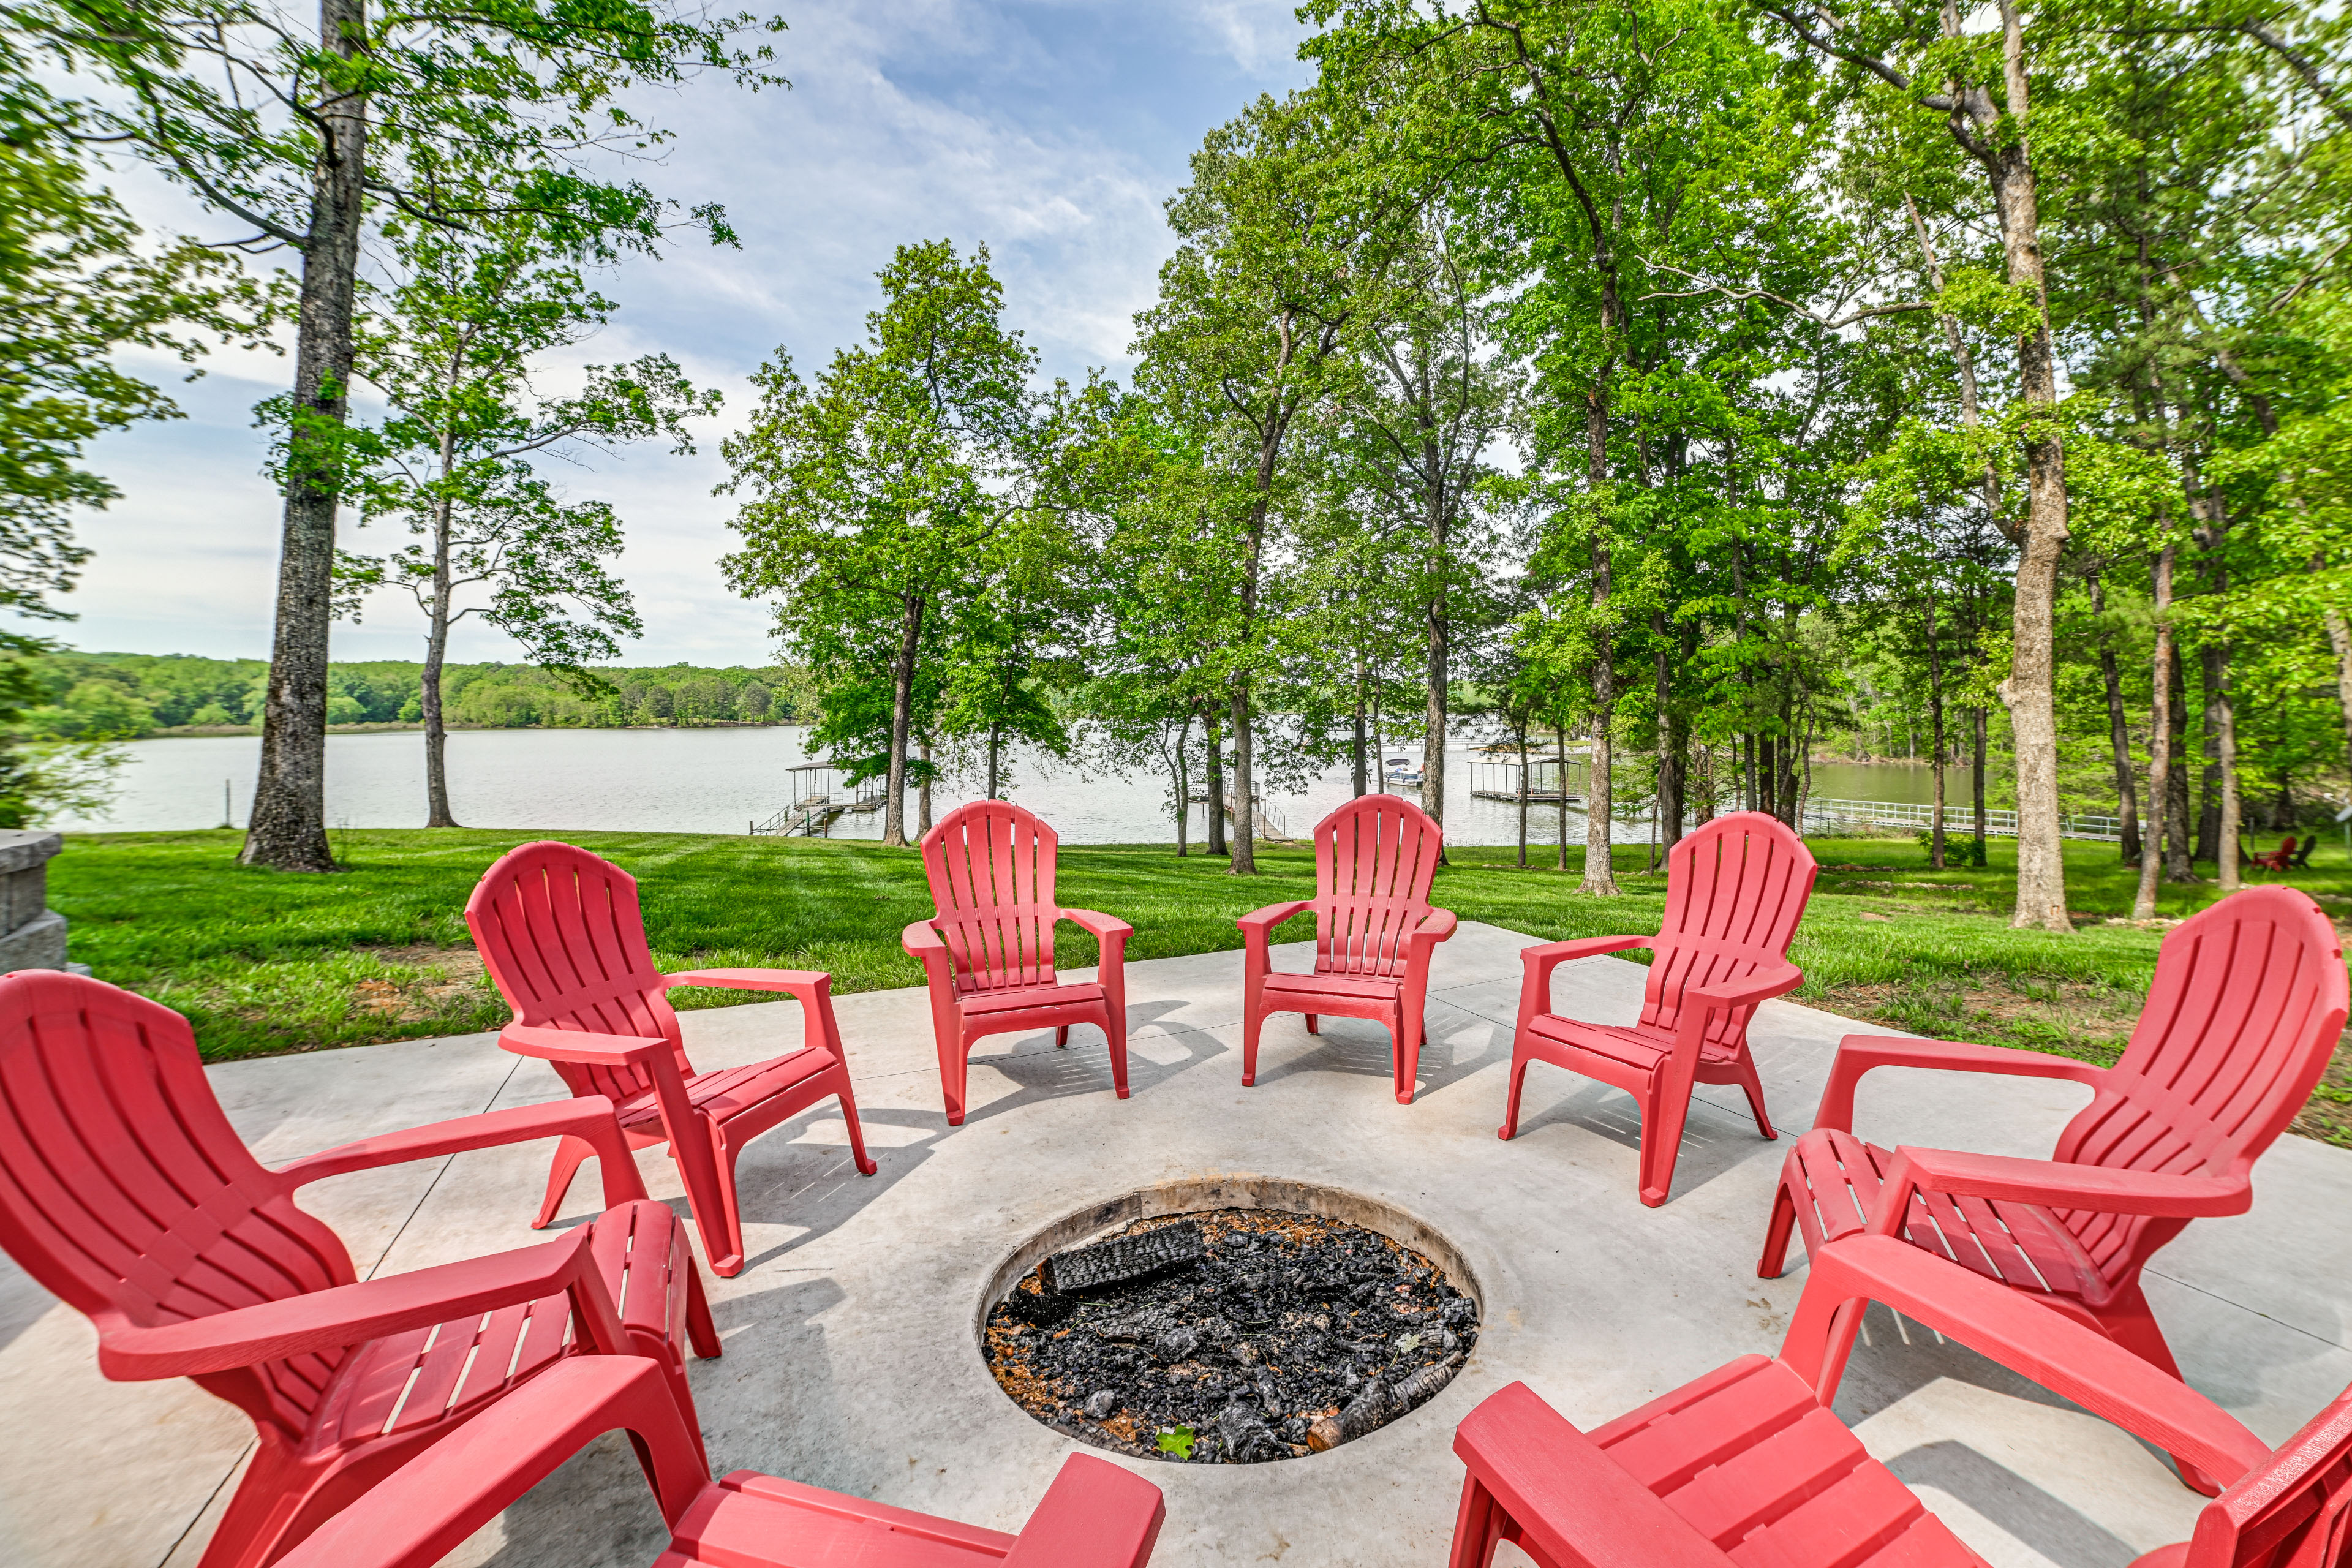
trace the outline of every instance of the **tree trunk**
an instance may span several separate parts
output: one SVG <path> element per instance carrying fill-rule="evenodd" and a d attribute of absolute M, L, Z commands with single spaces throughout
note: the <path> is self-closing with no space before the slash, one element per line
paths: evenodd
<path fill-rule="evenodd" d="M 1213 718 L 1204 718 L 1204 733 L 1207 748 L 1206 768 L 1207 854 L 1213 858 L 1230 855 L 1230 844 L 1224 810 L 1224 761 L 1220 730 Z"/>
<path fill-rule="evenodd" d="M 1367 741 L 1366 720 L 1366 673 L 1362 663 L 1359 660 L 1353 710 L 1352 762 L 1352 794 L 1358 799 L 1367 794 L 1366 750 Z"/>
<path fill-rule="evenodd" d="M 2218 640 L 2209 640 L 2199 647 L 2202 693 L 2202 734 L 2197 837 L 2192 858 L 2199 860 L 2214 860 L 2218 868 L 2221 816 L 2221 720 L 2223 651 Z"/>
<path fill-rule="evenodd" d="M 356 277 L 362 229 L 367 100 L 356 94 L 331 99 L 310 126 L 318 140 L 301 272 L 292 403 L 301 423 L 289 435 L 279 574 L 258 775 L 240 863 L 289 871 L 324 872 L 335 869 L 324 824 L 325 728 L 336 521 L 341 480 L 331 438 L 346 421 L 353 351 Z M 366 50 L 364 0 L 320 0 L 320 42 L 324 51 L 350 59 Z"/>
<path fill-rule="evenodd" d="M 907 595 L 902 601 L 902 639 L 893 664 L 893 688 L 891 726 L 887 772 L 883 846 L 902 847 L 907 846 L 905 800 L 914 669 L 923 620 L 923 604 L 919 597 Z"/>
<path fill-rule="evenodd" d="M 2009 283 L 2024 293 L 2036 309 L 2034 325 L 2018 342 L 2020 397 L 2036 415 L 2025 438 L 2029 511 L 2016 576 L 2011 675 L 1998 688 L 2011 718 L 2018 805 L 2018 881 L 2011 925 L 2070 931 L 2060 828 L 2053 668 L 2054 600 L 2060 559 L 2069 534 L 2063 442 L 2054 413 L 2058 398 L 2040 239 L 2035 177 L 2027 138 L 2018 128 L 2031 124 L 2017 0 L 2001 0 L 2006 122 L 1986 102 L 1975 115 L 1999 213 Z"/>
<path fill-rule="evenodd" d="M 1528 763 L 1526 728 L 1522 726 L 1517 731 L 1518 771 L 1517 816 L 1517 867 L 1523 869 L 1528 868 Z"/>
<path fill-rule="evenodd" d="M 1566 823 L 1567 810 L 1567 759 L 1564 725 L 1555 723 L 1557 783 L 1556 835 L 1557 869 L 1564 871 L 1568 868 L 1568 847 Z M 1591 804 L 1589 784 L 1587 806 L 1589 813 Z"/>
<path fill-rule="evenodd" d="M 1932 807 L 1929 852 L 1931 869 L 1946 869 L 1946 806 L 1944 710 L 1940 682 L 1940 648 L 1936 619 L 1936 601 L 1931 597 L 1927 605 L 1926 626 L 1930 689 Z"/>
<path fill-rule="evenodd" d="M 1450 626 L 1448 605 L 1450 532 L 1438 456 L 1433 447 L 1424 442 L 1424 466 L 1430 476 L 1426 510 L 1435 582 L 1426 602 L 1427 640 L 1426 687 L 1427 706 L 1421 802 L 1423 810 L 1443 828 L 1444 821 L 1445 746 L 1449 715 Z M 1442 833 L 1440 855 L 1444 859 Z"/>
<path fill-rule="evenodd" d="M 1172 763 L 1175 789 L 1178 858 L 1189 858 L 1189 771 L 1187 752 L 1191 715 L 1187 714 L 1178 731 Z"/>
<path fill-rule="evenodd" d="M 933 823 L 933 773 L 927 766 L 924 778 L 918 790 L 919 835 L 927 836 Z M 934 760 L 931 742 L 927 737 L 920 742 L 919 750 L 920 760 L 929 764 Z"/>
<path fill-rule="evenodd" d="M 1661 689 L 1661 706 L 1666 716 L 1665 736 L 1666 754 L 1662 760 L 1661 805 L 1664 814 L 1660 836 L 1669 848 L 1683 837 L 1690 812 L 1690 736 L 1688 713 L 1673 700 L 1672 668 L 1667 669 Z M 1696 657 L 1696 624 L 1686 624 L 1680 640 L 1681 666 L 1687 668 Z M 1665 779 L 1671 780 L 1671 789 L 1666 788 Z"/>
<path fill-rule="evenodd" d="M 1254 844 L 1256 832 L 1255 814 L 1252 721 L 1246 688 L 1237 685 L 1232 696 L 1234 826 L 1229 870 L 1236 874 L 1255 873 Z"/>
<path fill-rule="evenodd" d="M 2155 563 L 2153 596 L 2156 642 L 2152 661 L 2151 761 L 2148 790 L 2150 816 L 2141 847 L 2140 874 L 2133 911 L 2135 921 L 2153 920 L 2156 916 L 2158 882 L 2162 867 L 2171 783 L 2171 753 L 2174 742 L 2173 715 L 2178 696 L 2171 686 L 2178 659 L 2169 617 L 2175 547 L 2167 542 Z M 2178 817 L 2173 817 L 2173 836 L 2179 837 Z"/>
<path fill-rule="evenodd" d="M 428 828 L 457 828 L 448 798 L 446 771 L 446 733 L 443 705 L 442 679 L 450 629 L 451 584 L 450 500 L 443 496 L 435 506 L 435 572 L 428 616 L 427 647 L 421 675 L 419 700 L 425 731 L 426 784 L 428 801 Z M 444 478 L 452 461 L 451 438 L 444 435 Z"/>
<path fill-rule="evenodd" d="M 2137 816 L 2135 772 L 2129 742 L 2118 664 L 2102 618 L 2098 640 L 2110 724 L 2110 741 L 2118 793 L 2121 856 L 2126 863 L 2137 863 L 2141 858 L 2140 830 Z M 2104 616 L 2104 580 L 2095 572 L 2089 577 L 2094 614 Z"/>
<path fill-rule="evenodd" d="M 986 763 L 986 795 L 991 801 L 999 798 L 1000 773 L 1001 731 L 999 725 L 992 723 L 988 732 Z"/>
<path fill-rule="evenodd" d="M 1974 800 L 1972 831 L 1972 865 L 1982 868 L 1987 863 L 1987 763 L 1988 759 L 1987 710 L 1982 705 L 1972 708 L 1972 789 Z"/>
<path fill-rule="evenodd" d="M 2174 883 L 2194 882 L 2189 773 L 2184 743 L 2188 729 L 2187 681 L 2178 637 L 2169 639 L 2169 723 L 2174 758 L 2168 778 L 2165 880 Z"/>
<path fill-rule="evenodd" d="M 2216 841 L 2220 889 L 2224 895 L 2239 890 L 2242 884 L 2240 861 L 2242 807 L 2236 753 L 2233 706 L 2229 689 L 2230 645 L 2221 644 L 2213 708 L 2217 718 L 2217 747 L 2220 773 L 2220 818 Z"/>
<path fill-rule="evenodd" d="M 2324 612 L 2326 623 L 2336 664 L 2337 696 L 2346 731 L 2347 766 L 2352 766 L 2352 626 L 2347 626 L 2346 617 L 2336 609 L 2330 607 Z"/>

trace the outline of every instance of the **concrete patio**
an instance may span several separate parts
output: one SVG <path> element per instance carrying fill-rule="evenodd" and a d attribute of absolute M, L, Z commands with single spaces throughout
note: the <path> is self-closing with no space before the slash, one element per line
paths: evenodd
<path fill-rule="evenodd" d="M 745 1467 L 998 1528 L 1016 1529 L 1071 1446 L 996 1390 L 972 1342 L 983 1285 L 1026 1237 L 1078 1209 L 1150 1185 L 1241 1172 L 1345 1187 L 1404 1210 L 1448 1237 L 1483 1289 L 1486 1328 L 1465 1371 L 1428 1406 L 1359 1443 L 1305 1460 L 1254 1468 L 1133 1463 L 1168 1495 L 1160 1564 L 1439 1564 L 1462 1475 L 1448 1447 L 1454 1423 L 1496 1387 L 1523 1378 L 1579 1425 L 1595 1425 L 1737 1354 L 1775 1350 L 1806 1273 L 1759 1281 L 1753 1267 L 1785 1143 L 1759 1141 L 1734 1089 L 1700 1088 L 1671 1203 L 1649 1211 L 1634 1200 L 1635 1115 L 1622 1094 L 1538 1068 L 1517 1142 L 1496 1140 L 1525 936 L 1469 922 L 1438 952 L 1418 1103 L 1394 1104 L 1381 1032 L 1343 1019 L 1312 1040 L 1294 1016 L 1268 1025 L 1257 1088 L 1239 1086 L 1239 952 L 1130 964 L 1131 1100 L 1114 1100 L 1100 1037 L 1083 1028 L 1065 1052 L 1045 1036 L 982 1045 L 967 1126 L 945 1127 L 924 995 L 915 989 L 843 997 L 837 1005 L 877 1176 L 856 1175 L 836 1113 L 823 1109 L 751 1144 L 740 1166 L 751 1263 L 738 1279 L 710 1282 L 725 1357 L 689 1365 L 710 1454 L 720 1470 Z M 2111 1568 L 2189 1533 L 2199 1505 L 2154 1452 L 2090 1415 L 1878 1310 L 1840 1396 L 1839 1414 L 1968 1542 L 1995 1564 Z M 194 1564 L 251 1440 L 246 1417 L 184 1382 L 119 1385 L 97 1375 L 89 1324 L 0 1259 L 0 1559 L 22 1566 Z M 2352 1153 L 2287 1136 L 2259 1166 L 2251 1215 L 2200 1222 L 2157 1258 L 2147 1289 L 2191 1383 L 2272 1441 L 2283 1438 L 2352 1381 Z M 277 1162 L 365 1134 L 561 1094 L 552 1070 L 499 1052 L 487 1034 L 234 1064 L 212 1069 L 229 1114 L 263 1159 Z M 549 1146 L 478 1152 L 318 1184 L 305 1204 L 341 1231 L 365 1277 L 527 1244 Z M 450 1559 L 502 1567 L 647 1563 L 664 1534 L 625 1446 L 607 1436 Z M 2062 1084 L 1881 1070 L 1864 1083 L 1857 1127 L 1873 1140 L 2041 1155 L 2085 1091 Z M 1773 1112 L 1786 1132 L 1805 1127 L 1845 1019 L 1769 1002 L 1751 1032 Z M 772 1055 L 799 1040 L 799 1010 L 788 1002 L 687 1014 L 687 1044 L 703 1068 Z M 1627 1021 L 1638 1009 L 1643 969 L 1607 957 L 1561 967 L 1556 1005 L 1590 1018 Z M 678 1199 L 672 1166 L 658 1151 L 639 1160 L 655 1196 Z M 591 1214 L 597 1184 L 583 1172 L 566 1219 Z M 1305 967 L 1305 946 L 1276 949 L 1278 967 Z"/>

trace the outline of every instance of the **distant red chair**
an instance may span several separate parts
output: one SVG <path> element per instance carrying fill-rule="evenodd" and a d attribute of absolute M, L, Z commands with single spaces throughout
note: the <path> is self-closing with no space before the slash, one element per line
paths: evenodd
<path fill-rule="evenodd" d="M 1315 898 L 1261 908 L 1237 921 L 1245 941 L 1243 1084 L 1254 1085 L 1261 1026 L 1276 1012 L 1303 1012 L 1308 1034 L 1318 1033 L 1320 1016 L 1353 1016 L 1381 1023 L 1391 1037 L 1393 1089 L 1398 1103 L 1411 1104 L 1415 1092 L 1429 967 L 1434 947 L 1457 929 L 1454 912 L 1431 907 L 1429 898 L 1443 845 L 1440 826 L 1417 806 L 1398 796 L 1377 793 L 1354 799 L 1325 817 L 1315 828 L 1317 889 Z M 1316 955 L 1310 973 L 1271 970 L 1269 936 L 1274 927 L 1310 909 L 1316 916 Z"/>
<path fill-rule="evenodd" d="M 1143 1568 L 1165 1516 L 1159 1488 L 1100 1458 L 1071 1454 L 1018 1536 L 1004 1534 L 746 1470 L 711 1481 L 707 1462 L 653 1379 L 637 1369 L 579 1363 L 550 1373 L 503 1408 L 412 1465 L 284 1559 L 284 1568 L 429 1568 L 584 1446 L 610 1429 L 628 1432 L 673 1540 L 652 1568 Z"/>
<path fill-rule="evenodd" d="M 646 1201 L 607 1100 L 593 1097 L 470 1116 L 341 1145 L 272 1170 L 258 1164 L 226 1119 L 182 1016 L 98 981 L 41 970 L 0 977 L 0 1246 L 35 1279 L 93 1321 L 100 1372 L 117 1382 L 188 1376 L 253 1419 L 258 1445 L 203 1555 L 202 1568 L 261 1568 L 411 1458 L 448 1438 L 568 1355 L 626 1362 L 700 1453 L 679 1344 L 712 1358 L 721 1352 L 684 1234 L 667 1207 Z M 297 1188 L 327 1176 L 560 1135 L 581 1140 L 602 1153 L 608 1212 L 556 1242 L 361 1282 L 338 1236 L 291 1201 Z"/>
<path fill-rule="evenodd" d="M 1810 1254 L 1855 1232 L 1896 1235 L 2091 1326 L 2176 1378 L 2179 1369 L 2141 1290 L 2141 1270 L 2194 1216 L 2241 1214 L 2251 1206 L 2251 1168 L 2305 1103 L 2347 1023 L 2347 983 L 2340 941 L 2327 917 L 2305 894 L 2273 885 L 2242 890 L 2183 922 L 2163 939 L 2149 995 L 2123 1058 L 2112 1068 L 2019 1048 L 1854 1035 L 1841 1041 L 1814 1123 L 1786 1159 L 1758 1273 L 1780 1275 L 1793 1228 Z M 2066 1126 L 2048 1161 L 1865 1144 L 1852 1134 L 1854 1090 L 1864 1073 L 1883 1065 L 2066 1079 L 2092 1088 L 2094 1098 Z M 2210 1478 L 2184 1477 L 2210 1493 Z"/>
<path fill-rule="evenodd" d="M 2285 837 L 2277 850 L 2249 856 L 2248 864 L 2252 867 L 2283 873 L 2296 864 L 2297 837 L 2292 835 Z"/>
<path fill-rule="evenodd" d="M 956 1127 L 965 1121 L 969 1052 L 979 1039 L 994 1035 L 1055 1027 L 1057 1046 L 1066 1046 L 1072 1024 L 1093 1024 L 1107 1036 L 1117 1099 L 1129 1098 L 1123 960 L 1131 924 L 1095 910 L 1061 908 L 1054 898 L 1058 835 L 1035 815 L 1008 803 L 986 799 L 949 812 L 921 840 L 922 859 L 937 914 L 907 926 L 901 943 L 925 968 L 948 1123 Z M 1065 919 L 1097 938 L 1099 956 L 1096 982 L 1066 984 L 1054 972 L 1054 926 Z"/>
<path fill-rule="evenodd" d="M 1468 1468 L 1451 1556 L 1451 1568 L 1488 1568 L 1498 1542 L 1514 1542 L 1547 1568 L 1984 1568 L 1984 1561 L 1962 1543 L 1830 1410 L 1845 1363 L 1833 1325 L 1874 1300 L 2151 1442 L 2236 1482 L 2200 1520 L 2193 1542 L 2141 1556 L 2135 1568 L 2343 1568 L 2352 1480 L 2352 1393 L 2338 1401 L 2274 1454 L 2225 1411 L 2116 1346 L 1969 1273 L 1885 1238 L 1862 1237 L 1833 1243 L 1818 1257 L 1778 1359 L 1746 1355 L 1590 1433 L 1580 1432 L 1521 1383 L 1493 1394 L 1460 1425 L 1454 1447 Z"/>
<path fill-rule="evenodd" d="M 655 968 L 644 931 L 635 880 L 615 865 L 568 844 L 541 840 L 514 848 L 488 869 L 465 909 L 467 923 L 491 977 L 516 1016 L 499 1037 L 502 1049 L 550 1061 L 575 1096 L 602 1095 L 614 1101 L 630 1149 L 668 1143 L 714 1273 L 731 1278 L 745 1263 L 734 1166 L 745 1142 L 831 1097 L 839 1100 L 855 1163 L 863 1174 L 877 1169 L 866 1152 L 824 973 L 785 970 L 703 970 L 664 974 Z M 746 1066 L 698 1073 L 683 1049 L 677 1018 L 664 993 L 677 984 L 791 993 L 802 1005 L 804 1045 L 797 1052 Z M 598 1152 L 569 1137 L 559 1148 L 534 1229 L 551 1222 L 580 1164 Z"/>
<path fill-rule="evenodd" d="M 1641 1104 L 1640 1198 L 1648 1206 L 1661 1205 L 1668 1197 L 1695 1083 L 1736 1084 L 1742 1088 L 1762 1137 L 1776 1138 L 1746 1037 L 1756 1004 L 1796 988 L 1803 974 L 1786 956 L 1819 871 L 1815 860 L 1790 829 L 1768 814 L 1741 811 L 1713 819 L 1676 843 L 1668 853 L 1668 892 L 1659 933 L 1573 939 L 1523 949 L 1523 984 L 1501 1139 L 1515 1137 L 1526 1073 L 1533 1062 L 1547 1062 L 1623 1089 Z M 1601 1026 L 1550 1012 L 1551 973 L 1560 962 L 1636 948 L 1653 951 L 1642 1014 L 1633 1026 Z"/>

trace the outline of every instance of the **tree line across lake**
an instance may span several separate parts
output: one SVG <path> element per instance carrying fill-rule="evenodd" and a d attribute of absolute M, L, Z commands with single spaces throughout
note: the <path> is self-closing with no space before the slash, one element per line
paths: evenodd
<path fill-rule="evenodd" d="M 571 675 L 526 664 L 450 664 L 442 674 L 450 723 L 464 728 L 602 728 L 804 723 L 816 715 L 816 696 L 809 672 L 796 668 L 609 667 Z M 266 699 L 268 661 L 54 650 L 19 660 L 32 691 L 22 723 L 33 737 L 68 741 L 131 739 L 189 729 L 258 726 Z M 422 665 L 414 660 L 335 662 L 328 668 L 330 725 L 418 723 Z"/>

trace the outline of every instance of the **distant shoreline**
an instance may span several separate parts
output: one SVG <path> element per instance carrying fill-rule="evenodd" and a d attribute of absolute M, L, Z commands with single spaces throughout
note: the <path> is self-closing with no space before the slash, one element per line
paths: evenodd
<path fill-rule="evenodd" d="M 661 731 L 680 730 L 776 729 L 803 727 L 795 721 L 758 722 L 744 721 L 712 720 L 688 725 L 503 725 L 448 724 L 447 732 L 502 732 L 521 731 Z M 188 726 L 159 728 L 134 739 L 142 740 L 193 738 L 259 737 L 258 725 Z M 383 733 L 424 733 L 422 723 L 383 721 L 328 725 L 329 735 Z"/>

